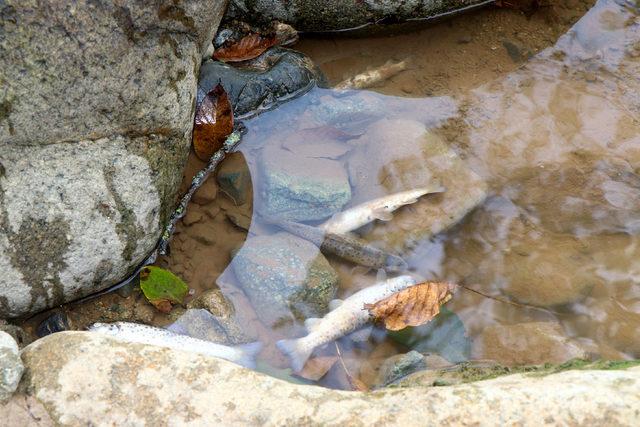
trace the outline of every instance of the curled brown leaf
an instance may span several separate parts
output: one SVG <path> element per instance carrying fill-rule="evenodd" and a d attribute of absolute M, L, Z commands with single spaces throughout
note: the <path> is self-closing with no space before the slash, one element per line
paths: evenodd
<path fill-rule="evenodd" d="M 239 41 L 231 43 L 226 43 L 215 51 L 213 57 L 219 61 L 228 62 L 237 62 L 249 60 L 255 58 L 260 55 L 270 47 L 274 46 L 278 41 L 276 36 L 265 36 L 255 33 L 251 33 L 241 38 Z"/>
<path fill-rule="evenodd" d="M 364 308 L 377 320 L 384 322 L 386 329 L 396 331 L 409 326 L 419 326 L 432 320 L 440 311 L 440 306 L 450 300 L 456 288 L 453 284 L 441 282 L 424 282 L 409 287 L 373 304 L 365 304 Z"/>
<path fill-rule="evenodd" d="M 197 109 L 195 116 L 195 120 L 193 132 L 193 146 L 197 157 L 204 161 L 208 161 L 212 154 L 221 148 L 226 138 L 233 130 L 233 111 L 228 96 L 221 85 L 217 85 L 206 95 Z"/>

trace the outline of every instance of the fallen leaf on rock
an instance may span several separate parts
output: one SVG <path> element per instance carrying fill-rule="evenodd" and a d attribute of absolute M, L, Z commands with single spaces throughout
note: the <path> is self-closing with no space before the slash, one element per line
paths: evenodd
<path fill-rule="evenodd" d="M 373 304 L 365 304 L 364 308 L 377 320 L 383 321 L 388 330 L 397 331 L 409 326 L 418 326 L 426 323 L 433 319 L 440 311 L 440 306 L 450 300 L 457 286 L 449 283 L 439 282 L 424 282 L 409 287 Z"/>
<path fill-rule="evenodd" d="M 241 38 L 239 41 L 231 43 L 226 43 L 215 51 L 213 55 L 214 58 L 220 61 L 227 62 L 237 62 L 249 60 L 255 58 L 260 55 L 270 47 L 274 46 L 278 41 L 277 36 L 265 36 L 255 33 L 251 33 Z"/>
<path fill-rule="evenodd" d="M 228 97 L 222 85 L 218 85 L 206 95 L 197 109 L 195 116 L 195 120 L 193 132 L 193 144 L 194 150 L 198 158 L 204 161 L 208 161 L 212 154 L 221 148 L 226 138 L 233 130 L 233 110 Z"/>
<path fill-rule="evenodd" d="M 147 300 L 159 310 L 164 313 L 170 312 L 173 304 L 181 304 L 189 291 L 188 286 L 178 277 L 171 272 L 155 266 L 147 266 L 140 271 L 140 287 Z"/>
<path fill-rule="evenodd" d="M 302 370 L 297 375 L 308 380 L 317 381 L 326 375 L 327 372 L 331 369 L 338 359 L 338 356 L 320 356 L 309 359 Z"/>

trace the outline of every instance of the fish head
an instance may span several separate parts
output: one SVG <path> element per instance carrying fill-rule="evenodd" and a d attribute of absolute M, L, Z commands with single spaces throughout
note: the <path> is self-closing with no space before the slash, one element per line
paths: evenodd
<path fill-rule="evenodd" d="M 402 272 L 407 270 L 408 266 L 406 262 L 400 257 L 395 255 L 388 255 L 385 262 L 385 270 L 392 272 Z"/>

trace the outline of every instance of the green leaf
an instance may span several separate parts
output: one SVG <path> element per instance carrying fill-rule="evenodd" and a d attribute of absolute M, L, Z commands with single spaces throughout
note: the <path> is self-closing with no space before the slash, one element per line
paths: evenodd
<path fill-rule="evenodd" d="M 140 271 L 140 287 L 148 301 L 161 311 L 166 312 L 170 311 L 172 304 L 181 304 L 188 293 L 189 289 L 185 282 L 171 272 L 156 266 L 147 266 Z"/>

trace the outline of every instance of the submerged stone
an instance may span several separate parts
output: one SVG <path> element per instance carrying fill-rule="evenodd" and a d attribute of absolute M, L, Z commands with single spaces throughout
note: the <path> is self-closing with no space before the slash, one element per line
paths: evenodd
<path fill-rule="evenodd" d="M 205 309 L 187 309 L 175 322 L 165 328 L 177 334 L 186 335 L 195 338 L 212 342 L 231 346 L 246 343 L 254 340 L 246 336 L 237 321 L 229 328 L 234 319 L 222 319 L 215 316 Z"/>
<path fill-rule="evenodd" d="M 216 176 L 219 188 L 233 200 L 236 205 L 241 205 L 245 204 L 250 196 L 252 187 L 251 174 L 244 156 L 241 152 L 235 152 L 227 155 L 220 166 Z"/>
<path fill-rule="evenodd" d="M 275 145 L 269 145 L 262 152 L 261 163 L 260 200 L 256 202 L 256 208 L 262 215 L 283 220 L 303 221 L 324 219 L 340 211 L 351 198 L 351 188 L 347 174 L 340 162 L 323 158 L 303 157 Z"/>
<path fill-rule="evenodd" d="M 425 370 L 427 367 L 424 356 L 420 353 L 414 350 L 405 354 L 401 354 L 393 356 L 384 361 L 381 367 L 380 367 L 378 376 L 375 382 L 377 387 L 381 387 L 389 385 L 417 371 Z"/>
<path fill-rule="evenodd" d="M 295 318 L 322 317 L 328 310 L 328 303 L 335 296 L 339 277 L 316 246 L 301 238 L 285 233 L 279 233 L 271 236 L 258 236 L 249 238 L 235 256 L 232 263 L 235 274 L 261 320 L 269 326 L 276 326 L 291 322 Z"/>
<path fill-rule="evenodd" d="M 576 342 L 567 337 L 563 332 L 560 324 L 553 322 L 529 322 L 512 325 L 493 325 L 485 328 L 479 337 L 474 340 L 473 354 L 476 358 L 492 360 L 502 365 L 512 366 L 523 365 L 534 365 L 544 363 L 562 363 L 575 358 L 584 359 L 588 357 L 587 352 Z"/>
<path fill-rule="evenodd" d="M 406 209 L 400 209 L 394 212 L 392 221 L 384 222 L 378 221 L 365 233 L 365 238 L 385 243 L 390 249 L 400 250 L 424 240 L 453 226 L 484 200 L 487 194 L 487 185 L 438 135 L 427 131 L 425 125 L 415 120 L 399 119 L 382 119 L 370 126 L 362 136 L 350 143 L 355 146 L 348 159 L 349 178 L 355 189 L 352 205 L 381 196 L 424 186 L 442 185 L 444 192 L 423 197 Z"/>
<path fill-rule="evenodd" d="M 232 302 L 226 298 L 222 291 L 216 288 L 208 290 L 190 302 L 187 306 L 188 309 L 204 309 L 212 315 L 216 321 L 223 329 L 228 338 L 228 342 L 238 343 L 253 342 L 257 337 L 254 331 L 249 329 L 241 324 L 236 314 L 235 308 Z"/>
<path fill-rule="evenodd" d="M 468 360 L 471 352 L 471 341 L 467 335 L 464 325 L 458 316 L 443 306 L 440 313 L 431 321 L 423 325 L 415 327 L 409 327 L 399 331 L 387 331 L 390 338 L 400 343 L 413 350 L 423 353 L 434 353 L 442 357 L 452 363 L 460 363 Z"/>

